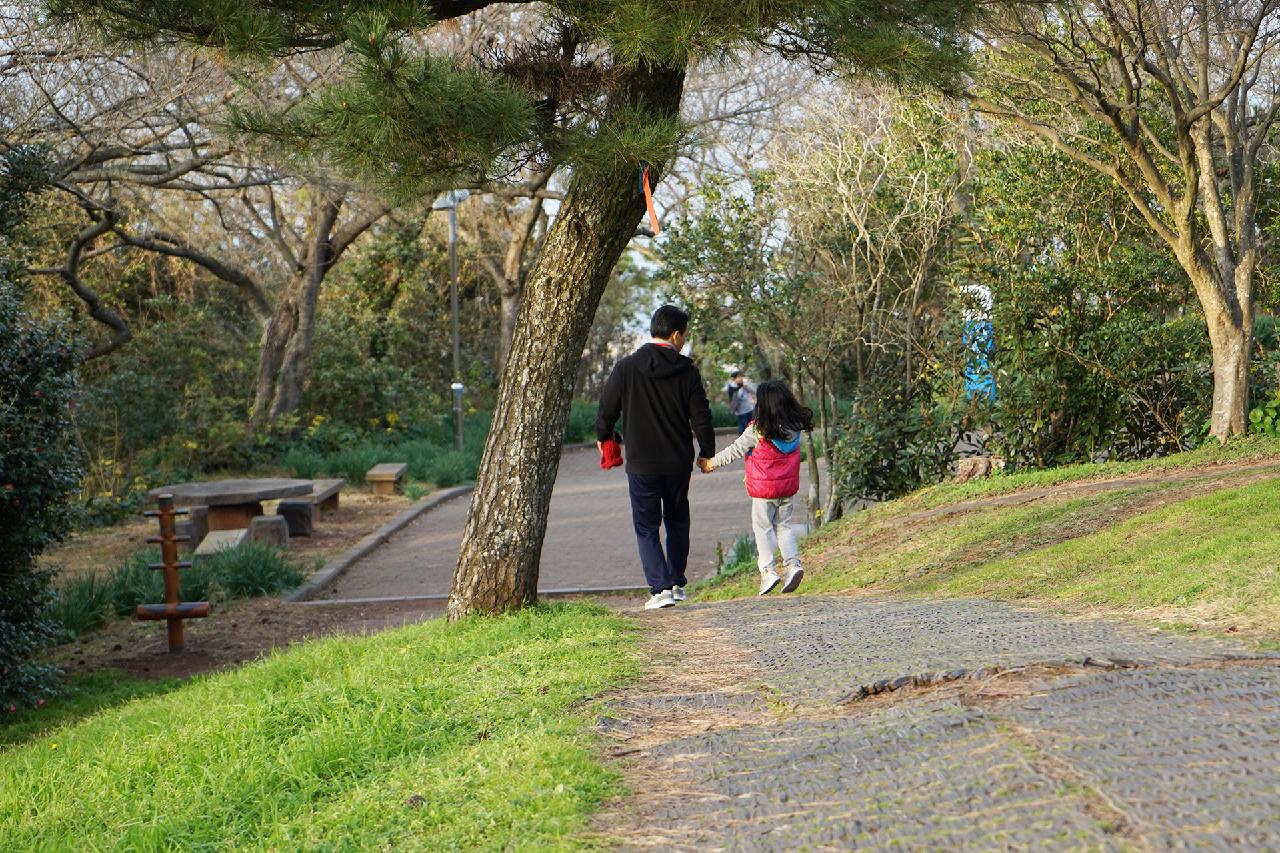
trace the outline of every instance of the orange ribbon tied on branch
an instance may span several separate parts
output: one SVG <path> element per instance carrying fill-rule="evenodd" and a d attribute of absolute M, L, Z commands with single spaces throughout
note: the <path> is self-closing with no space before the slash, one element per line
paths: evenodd
<path fill-rule="evenodd" d="M 640 177 L 641 189 L 645 199 L 651 230 L 655 236 L 660 235 L 661 231 L 656 210 L 653 199 L 653 195 L 649 175 L 649 167 L 647 163 L 642 160 Z"/>

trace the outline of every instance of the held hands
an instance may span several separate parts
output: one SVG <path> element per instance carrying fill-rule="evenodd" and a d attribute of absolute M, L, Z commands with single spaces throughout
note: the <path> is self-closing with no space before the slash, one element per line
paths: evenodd
<path fill-rule="evenodd" d="M 710 458 L 700 457 L 697 464 L 703 474 L 708 474 L 714 472 L 714 467 Z"/>

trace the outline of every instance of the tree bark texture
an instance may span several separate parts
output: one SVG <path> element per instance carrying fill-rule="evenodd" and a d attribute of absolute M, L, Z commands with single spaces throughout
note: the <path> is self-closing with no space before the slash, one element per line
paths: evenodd
<path fill-rule="evenodd" d="M 608 170 L 578 170 L 527 281 L 471 503 L 449 601 L 449 618 L 514 609 L 535 602 L 540 558 L 552 490 L 556 477 L 578 366 L 601 297 L 613 268 L 632 236 L 645 205 L 635 182 L 639 163 L 620 162 Z M 640 104 L 659 114 L 677 115 L 683 88 L 684 70 L 640 65 L 628 72 L 613 98 L 616 105 Z"/>
<path fill-rule="evenodd" d="M 1221 441 L 1233 436 L 1246 435 L 1248 426 L 1248 381 L 1254 330 L 1254 312 L 1251 298 L 1245 305 L 1226 303 L 1220 299 L 1208 300 L 1201 298 L 1209 328 L 1213 369 L 1213 390 L 1211 424 L 1211 434 Z M 1252 278 L 1255 273 L 1251 270 L 1239 273 Z M 1252 296 L 1252 281 L 1247 288 Z"/>

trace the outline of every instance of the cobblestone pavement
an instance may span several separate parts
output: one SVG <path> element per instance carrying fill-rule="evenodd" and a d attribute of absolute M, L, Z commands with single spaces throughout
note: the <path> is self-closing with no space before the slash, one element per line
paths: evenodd
<path fill-rule="evenodd" d="M 630 849 L 782 851 L 864 849 L 993 850 L 1063 850 L 1280 849 L 1280 659 L 1233 643 L 1193 639 L 1099 619 L 1070 619 L 987 601 L 898 601 L 816 596 L 727 602 L 644 616 L 655 649 L 670 648 L 670 664 L 644 685 L 607 703 L 598 728 L 615 741 L 637 795 L 605 815 L 600 825 Z"/>
<path fill-rule="evenodd" d="M 994 671 L 1033 664 L 1052 665 L 1191 663 L 1253 655 L 1238 644 L 1199 640 L 1100 619 L 1064 619 L 995 602 L 971 600 L 889 601 L 813 596 L 786 600 L 783 608 L 777 598 L 747 599 L 727 608 L 705 605 L 691 606 L 695 619 L 701 612 L 732 633 L 734 640 L 752 653 L 764 678 L 789 698 L 814 702 L 840 702 L 888 690 L 986 674 Z"/>

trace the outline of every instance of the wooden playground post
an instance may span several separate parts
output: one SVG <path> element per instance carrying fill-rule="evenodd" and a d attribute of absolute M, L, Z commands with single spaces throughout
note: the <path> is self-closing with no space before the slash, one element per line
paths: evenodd
<path fill-rule="evenodd" d="M 180 603 L 180 586 L 179 569 L 191 568 L 190 561 L 179 561 L 177 546 L 179 542 L 189 541 L 189 537 L 176 535 L 175 517 L 179 514 L 186 514 L 188 510 L 175 510 L 173 495 L 165 494 L 158 497 L 158 510 L 144 512 L 145 517 L 155 517 L 159 519 L 160 535 L 148 539 L 148 543 L 158 543 L 161 547 L 162 562 L 149 564 L 149 569 L 164 571 L 165 604 L 143 604 L 138 606 L 135 616 L 138 620 L 151 621 L 164 619 L 167 623 L 168 645 L 170 653 L 182 652 L 184 645 L 184 631 L 183 620 L 189 618 L 202 618 L 209 615 L 210 607 L 208 602 Z"/>

